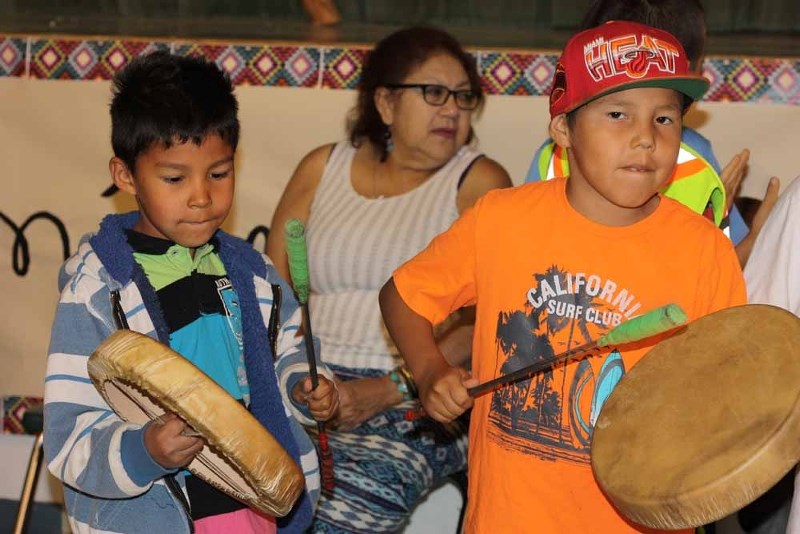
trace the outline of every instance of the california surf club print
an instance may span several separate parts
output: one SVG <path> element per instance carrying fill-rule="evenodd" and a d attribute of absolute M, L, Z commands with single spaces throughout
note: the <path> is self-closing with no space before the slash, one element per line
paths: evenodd
<path fill-rule="evenodd" d="M 622 355 L 615 349 L 608 355 L 568 363 L 498 389 L 492 393 L 489 417 L 491 439 L 502 447 L 548 460 L 559 460 L 588 465 L 592 429 L 603 404 L 625 372 Z M 503 310 L 498 313 L 496 331 L 496 376 L 508 374 L 529 365 L 550 359 L 563 352 L 594 340 L 639 312 L 641 304 L 632 292 L 613 281 L 592 273 L 570 272 L 554 266 L 545 272 L 532 275 L 535 283 L 520 300 L 520 308 L 511 310 Z"/>

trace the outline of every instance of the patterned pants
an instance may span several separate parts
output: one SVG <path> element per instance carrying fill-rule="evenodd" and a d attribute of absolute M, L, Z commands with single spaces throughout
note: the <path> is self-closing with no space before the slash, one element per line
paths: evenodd
<path fill-rule="evenodd" d="M 315 533 L 366 533 L 395 532 L 402 529 L 418 501 L 435 485 L 444 478 L 466 468 L 467 425 L 469 421 L 464 417 L 448 425 L 443 425 L 427 417 L 408 422 L 405 417 L 407 410 L 420 406 L 416 401 L 408 401 L 372 417 L 354 430 L 346 432 L 328 431 L 330 444 L 334 459 L 335 487 L 331 495 L 322 494 L 311 531 Z M 381 376 L 382 372 L 370 370 L 357 371 L 331 366 L 340 380 Z"/>

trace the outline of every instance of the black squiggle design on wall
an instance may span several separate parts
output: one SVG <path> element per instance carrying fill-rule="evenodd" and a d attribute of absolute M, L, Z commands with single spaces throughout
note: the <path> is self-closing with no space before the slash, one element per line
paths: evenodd
<path fill-rule="evenodd" d="M 15 239 L 12 248 L 12 266 L 15 273 L 21 277 L 26 275 L 29 269 L 30 263 L 30 254 L 28 242 L 24 234 L 25 231 L 32 222 L 38 219 L 45 219 L 51 221 L 59 232 L 62 244 L 63 259 L 66 260 L 70 257 L 70 248 L 69 237 L 65 226 L 59 218 L 51 213 L 46 211 L 40 211 L 28 217 L 22 225 L 18 226 L 7 216 L 2 212 L 0 212 L 0 218 L 11 228 L 15 235 Z"/>
<path fill-rule="evenodd" d="M 255 241 L 256 238 L 260 235 L 264 235 L 264 242 L 266 243 L 268 236 L 270 231 L 268 227 L 264 225 L 258 225 L 251 230 L 247 236 L 246 241 L 252 245 Z"/>

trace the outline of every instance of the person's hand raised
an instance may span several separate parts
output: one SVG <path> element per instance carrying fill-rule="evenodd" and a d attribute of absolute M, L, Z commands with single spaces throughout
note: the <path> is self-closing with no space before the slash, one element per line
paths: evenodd
<path fill-rule="evenodd" d="M 743 149 L 742 151 L 734 155 L 722 171 L 720 177 L 725 188 L 726 198 L 726 210 L 730 211 L 735 199 L 741 183 L 746 173 L 749 160 L 750 153 L 748 149 Z"/>
<path fill-rule="evenodd" d="M 772 211 L 778 199 L 780 190 L 780 180 L 776 177 L 772 177 L 769 181 L 764 198 L 753 217 L 749 232 L 735 248 L 740 265 L 743 269 L 746 264 L 758 236 L 769 215 Z"/>

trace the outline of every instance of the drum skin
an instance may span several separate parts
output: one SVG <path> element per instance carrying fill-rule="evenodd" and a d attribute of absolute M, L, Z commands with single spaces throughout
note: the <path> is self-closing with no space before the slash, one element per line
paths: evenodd
<path fill-rule="evenodd" d="M 89 374 L 95 386 L 112 409 L 125 421 L 143 424 L 165 412 L 174 412 L 201 436 L 206 445 L 187 467 L 191 472 L 225 493 L 266 514 L 282 517 L 288 513 L 303 490 L 304 476 L 297 464 L 270 433 L 233 397 L 189 361 L 168 347 L 145 335 L 129 330 L 119 330 L 98 345 L 88 362 Z"/>
<path fill-rule="evenodd" d="M 800 321 L 790 312 L 768 305 L 746 305 L 720 311 L 699 319 L 657 345 L 641 359 L 619 383 L 602 409 L 594 428 L 591 449 L 592 466 L 598 484 L 621 513 L 636 523 L 658 529 L 676 529 L 700 526 L 729 515 L 756 499 L 781 479 L 800 459 Z"/>

